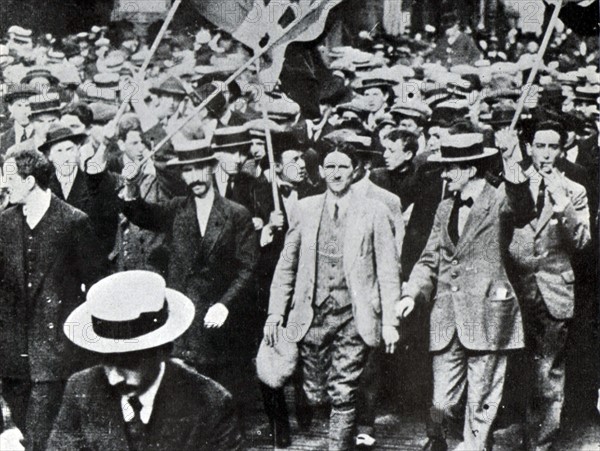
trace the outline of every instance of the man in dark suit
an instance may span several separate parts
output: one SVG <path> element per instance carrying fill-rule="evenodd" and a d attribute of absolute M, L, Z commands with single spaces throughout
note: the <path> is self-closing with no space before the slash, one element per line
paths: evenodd
<path fill-rule="evenodd" d="M 0 135 L 0 155 L 4 155 L 11 146 L 26 140 L 30 138 L 33 133 L 33 129 L 29 119 L 30 113 L 29 98 L 37 92 L 29 86 L 17 85 L 9 86 L 9 92 L 4 96 L 4 100 L 8 106 L 12 123 L 10 128 Z"/>
<path fill-rule="evenodd" d="M 403 292 L 403 299 L 413 302 L 417 300 L 433 303 L 430 315 L 430 350 L 433 354 L 433 401 L 427 429 L 429 440 L 423 449 L 433 451 L 447 451 L 444 426 L 464 414 L 463 442 L 455 449 L 464 451 L 491 449 L 492 428 L 502 397 L 508 355 L 506 351 L 523 348 L 523 328 L 519 305 L 509 282 L 503 263 L 505 236 L 518 219 L 518 214 L 527 198 L 527 188 L 524 183 L 495 186 L 484 176 L 492 165 L 491 158 L 497 153 L 496 149 L 483 148 L 483 135 L 479 133 L 452 134 L 442 142 L 441 153 L 429 157 L 430 161 L 444 164 L 442 175 L 454 197 L 440 202 L 429 239 L 420 259 L 414 267 Z M 506 153 L 507 162 L 512 156 Z"/>
<path fill-rule="evenodd" d="M 445 31 L 443 36 L 437 41 L 432 53 L 427 57 L 430 62 L 439 63 L 447 67 L 462 64 L 472 64 L 480 58 L 481 54 L 472 37 L 464 33 L 460 29 L 460 21 L 456 12 L 452 11 L 442 15 L 442 27 Z"/>
<path fill-rule="evenodd" d="M 45 449 L 45 444 L 62 395 L 64 382 L 73 371 L 78 368 L 82 357 L 59 331 L 68 315 L 82 300 L 83 290 L 99 277 L 101 270 L 97 259 L 91 258 L 96 248 L 96 241 L 88 216 L 52 195 L 48 187 L 52 166 L 38 151 L 22 150 L 11 155 L 3 165 L 3 182 L 13 205 L 0 215 L 0 281 L 3 297 L 0 308 L 0 371 L 3 395 L 11 409 L 15 423 L 26 435 L 29 449 Z"/>
<path fill-rule="evenodd" d="M 240 432 L 234 415 L 231 395 L 220 385 L 177 360 L 169 358 L 175 340 L 187 330 L 193 322 L 195 310 L 193 302 L 180 292 L 167 288 L 164 279 L 158 274 L 146 271 L 130 271 L 115 274 L 100 281 L 90 289 L 86 301 L 70 315 L 64 330 L 67 337 L 77 345 L 96 354 L 102 363 L 75 374 L 68 381 L 61 407 L 50 437 L 48 449 L 57 450 L 184 450 L 227 451 L 240 449 Z M 87 330 L 80 325 L 92 325 Z"/>
<path fill-rule="evenodd" d="M 123 212 L 127 218 L 140 227 L 159 232 L 165 232 L 169 254 L 167 276 L 168 283 L 191 298 L 198 312 L 197 318 L 184 338 L 175 345 L 175 354 L 210 376 L 227 385 L 239 365 L 239 348 L 245 346 L 244 318 L 240 314 L 244 304 L 251 299 L 254 273 L 258 259 L 258 242 L 250 215 L 246 208 L 221 196 L 213 187 L 212 173 L 218 163 L 211 148 L 194 148 L 177 151 L 178 157 L 168 163 L 170 167 L 180 168 L 182 178 L 189 188 L 190 195 L 175 197 L 171 201 L 153 204 L 138 198 L 137 184 L 127 182 Z"/>

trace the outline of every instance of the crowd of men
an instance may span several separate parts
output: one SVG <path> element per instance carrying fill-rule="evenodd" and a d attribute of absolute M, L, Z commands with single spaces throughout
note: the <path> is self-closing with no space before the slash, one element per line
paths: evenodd
<path fill-rule="evenodd" d="M 428 407 L 426 450 L 442 451 L 458 436 L 460 451 L 490 450 L 501 415 L 514 416 L 523 426 L 523 449 L 550 450 L 560 431 L 573 317 L 580 335 L 583 359 L 598 346 L 592 340 L 597 312 L 598 131 L 600 82 L 597 39 L 588 42 L 566 27 L 556 32 L 532 86 L 525 84 L 541 39 L 514 31 L 505 43 L 479 41 L 462 28 L 456 12 L 444 14 L 440 34 L 397 37 L 361 34 L 354 47 L 290 46 L 279 86 L 264 90 L 253 67 L 227 85 L 223 82 L 249 59 L 251 52 L 219 29 L 177 30 L 166 33 L 142 78 L 139 73 L 159 28 L 151 26 L 144 40 L 124 20 L 59 39 L 13 25 L 0 45 L 2 197 L 0 220 L 0 305 L 1 449 L 206 450 L 243 449 L 250 386 L 261 393 L 274 447 L 288 447 L 294 441 L 288 406 L 291 392 L 298 426 L 307 431 L 326 414 L 330 451 L 373 447 L 377 439 L 375 416 L 380 408 L 398 412 Z M 582 390 L 589 398 L 598 388 L 598 375 L 588 375 Z M 519 97 L 528 91 L 516 127 L 511 127 Z M 202 112 L 195 107 L 212 96 Z"/>

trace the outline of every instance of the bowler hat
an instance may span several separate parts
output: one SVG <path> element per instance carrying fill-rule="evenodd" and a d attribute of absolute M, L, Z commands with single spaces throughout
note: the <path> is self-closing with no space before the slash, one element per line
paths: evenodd
<path fill-rule="evenodd" d="M 47 134 L 45 143 L 39 146 L 39 150 L 44 153 L 47 153 L 53 145 L 68 140 L 73 142 L 76 144 L 81 144 L 87 137 L 87 135 L 83 133 L 75 133 L 68 127 L 58 124 L 52 126 L 49 130 Z"/>
<path fill-rule="evenodd" d="M 191 300 L 182 293 L 166 287 L 165 280 L 158 274 L 148 271 L 135 270 L 117 273 L 104 278 L 91 287 L 87 294 L 86 301 L 72 312 L 65 323 L 64 332 L 68 338 L 79 347 L 102 354 L 128 353 L 155 348 L 171 342 L 183 334 L 192 324 L 195 313 L 195 307 Z"/>
<path fill-rule="evenodd" d="M 498 149 L 492 148 L 485 148 L 483 145 L 483 134 L 479 133 L 462 133 L 445 136 L 441 141 L 441 151 L 428 157 L 428 161 L 440 163 L 456 163 L 473 161 L 489 157 L 498 153 Z"/>

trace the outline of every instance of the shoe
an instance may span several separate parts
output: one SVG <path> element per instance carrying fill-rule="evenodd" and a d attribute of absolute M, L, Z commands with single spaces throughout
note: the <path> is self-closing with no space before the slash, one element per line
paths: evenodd
<path fill-rule="evenodd" d="M 370 435 L 365 433 L 362 433 L 357 435 L 355 442 L 358 449 L 368 449 L 372 448 L 375 444 L 377 440 Z"/>
<path fill-rule="evenodd" d="M 430 438 L 425 445 L 421 448 L 422 450 L 423 451 L 446 451 L 448 450 L 448 446 L 445 439 L 441 438 Z"/>

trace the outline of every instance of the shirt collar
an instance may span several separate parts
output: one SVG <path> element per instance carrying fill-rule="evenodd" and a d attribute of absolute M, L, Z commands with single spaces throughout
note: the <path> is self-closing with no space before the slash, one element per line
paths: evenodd
<path fill-rule="evenodd" d="M 215 193 L 214 189 L 209 189 L 205 197 L 201 198 L 193 195 L 194 199 L 194 200 L 197 206 L 200 206 L 208 208 L 210 205 L 211 207 L 214 202 L 215 197 Z"/>
<path fill-rule="evenodd" d="M 164 361 L 160 365 L 159 374 L 150 387 L 143 393 L 137 396 L 142 406 L 142 409 L 140 413 L 140 418 L 144 424 L 148 424 L 152 413 L 154 402 L 166 370 L 166 365 Z M 122 396 L 122 406 L 125 402 L 129 403 L 129 396 Z M 128 420 L 131 421 L 132 417 Z"/>
<path fill-rule="evenodd" d="M 474 201 L 477 199 L 485 187 L 486 181 L 485 179 L 477 179 L 468 184 L 460 194 L 461 200 L 466 200 L 470 198 Z"/>
<path fill-rule="evenodd" d="M 351 197 L 353 192 L 353 188 L 351 187 L 348 193 L 347 193 L 342 197 L 337 197 L 328 191 L 326 195 L 325 202 L 329 212 L 333 217 L 336 203 L 338 206 L 338 215 L 343 216 L 346 212 L 349 206 Z"/>

